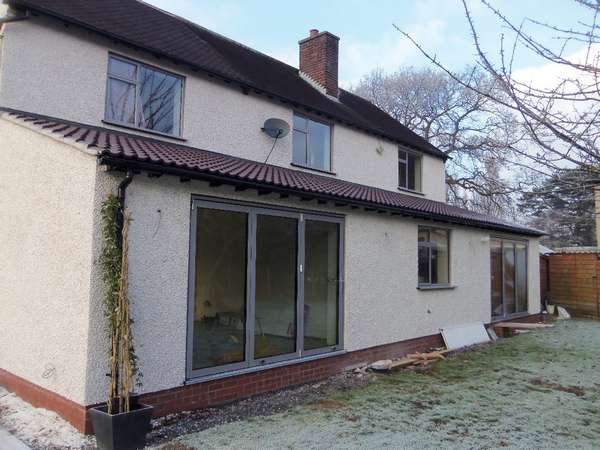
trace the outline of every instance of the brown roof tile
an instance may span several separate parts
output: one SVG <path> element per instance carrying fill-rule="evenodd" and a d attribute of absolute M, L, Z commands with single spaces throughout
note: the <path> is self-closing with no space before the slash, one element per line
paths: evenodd
<path fill-rule="evenodd" d="M 543 235 L 540 231 L 447 204 L 405 194 L 350 182 L 331 177 L 239 158 L 209 151 L 114 131 L 21 112 L 9 111 L 4 114 L 46 132 L 50 132 L 64 139 L 70 139 L 91 149 L 96 149 L 103 164 L 152 170 L 206 180 L 233 184 L 337 202 L 409 216 L 489 229 L 535 236 Z"/>

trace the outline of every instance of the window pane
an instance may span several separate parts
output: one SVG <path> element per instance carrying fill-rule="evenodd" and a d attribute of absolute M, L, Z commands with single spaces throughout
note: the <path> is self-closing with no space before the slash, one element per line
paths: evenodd
<path fill-rule="evenodd" d="M 422 157 L 420 156 L 415 156 L 414 159 L 414 188 L 417 192 L 422 190 L 421 178 L 422 172 L 421 164 L 422 166 Z"/>
<path fill-rule="evenodd" d="M 517 287 L 516 308 L 516 312 L 526 312 L 528 307 L 527 284 L 527 246 L 523 244 L 516 244 L 516 277 Z"/>
<path fill-rule="evenodd" d="M 297 264 L 297 219 L 264 215 L 257 215 L 256 244 L 255 331 L 255 344 L 254 355 L 256 359 L 291 353 L 296 350 L 296 296 Z"/>
<path fill-rule="evenodd" d="M 312 121 L 309 121 L 308 126 L 308 166 L 324 170 L 330 170 L 330 127 L 324 124 Z"/>
<path fill-rule="evenodd" d="M 293 129 L 301 131 L 305 133 L 308 132 L 308 119 L 298 115 L 294 115 L 294 119 Z"/>
<path fill-rule="evenodd" d="M 115 79 L 109 78 L 108 82 L 107 103 L 107 119 L 119 122 L 133 124 L 135 123 L 134 117 L 135 115 L 134 107 L 135 101 L 135 85 Z"/>
<path fill-rule="evenodd" d="M 430 280 L 429 251 L 429 247 L 423 245 L 419 245 L 418 252 L 418 282 L 421 284 L 430 284 Z"/>
<path fill-rule="evenodd" d="M 136 81 L 136 71 L 137 67 L 135 64 L 129 63 L 119 59 L 111 57 L 109 61 L 109 74 L 115 76 L 126 79 L 132 81 Z"/>
<path fill-rule="evenodd" d="M 399 150 L 398 154 L 399 156 L 399 160 L 406 161 L 407 157 L 407 152 L 403 150 Z"/>
<path fill-rule="evenodd" d="M 338 259 L 339 251 L 339 226 L 335 223 L 307 220 L 305 227 L 305 262 L 304 285 L 304 349 L 309 350 L 338 344 L 338 315 L 339 263 Z"/>
<path fill-rule="evenodd" d="M 200 208 L 197 212 L 195 294 L 193 331 L 192 364 L 193 369 L 213 367 L 236 362 L 242 362 L 245 358 L 246 264 L 247 242 L 247 214 L 243 213 Z"/>
<path fill-rule="evenodd" d="M 405 162 L 399 162 L 399 168 L 398 166 L 399 174 L 399 187 L 407 188 L 407 175 L 406 177 L 407 166 Z"/>
<path fill-rule="evenodd" d="M 448 230 L 430 230 L 431 256 L 432 260 L 431 265 L 431 283 L 436 284 L 449 283 L 449 269 L 448 246 Z"/>
<path fill-rule="evenodd" d="M 416 190 L 420 190 L 420 157 L 417 155 L 408 152 L 408 174 L 407 185 L 408 189 Z"/>
<path fill-rule="evenodd" d="M 303 165 L 307 165 L 306 154 L 307 134 L 294 130 L 293 133 L 293 162 L 297 164 Z"/>
<path fill-rule="evenodd" d="M 140 104 L 138 122 L 138 126 L 163 133 L 179 135 L 180 131 L 181 97 L 182 89 L 182 82 L 180 78 L 144 66 L 140 66 L 140 70 L 139 93 L 140 97 L 139 102 Z"/>
<path fill-rule="evenodd" d="M 492 312 L 493 317 L 503 316 L 502 301 L 502 262 L 503 260 L 501 242 L 497 240 L 491 240 L 490 245 L 491 257 L 490 261 L 491 265 L 491 290 Z"/>
<path fill-rule="evenodd" d="M 515 257 L 514 244 L 505 242 L 503 247 L 504 259 L 504 302 L 506 314 L 512 314 L 516 312 L 515 293 L 515 280 L 516 282 L 515 274 Z"/>
<path fill-rule="evenodd" d="M 419 229 L 418 234 L 418 280 L 419 284 L 429 284 L 430 282 L 429 248 L 428 244 L 429 238 L 429 231 L 425 230 Z"/>

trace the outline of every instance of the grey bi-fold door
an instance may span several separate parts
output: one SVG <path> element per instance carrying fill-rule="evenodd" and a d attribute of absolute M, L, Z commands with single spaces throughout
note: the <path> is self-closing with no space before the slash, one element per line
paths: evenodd
<path fill-rule="evenodd" d="M 294 210 L 194 199 L 192 207 L 190 253 L 187 360 L 187 371 L 190 378 L 231 371 L 342 349 L 343 219 L 339 217 L 300 212 Z"/>

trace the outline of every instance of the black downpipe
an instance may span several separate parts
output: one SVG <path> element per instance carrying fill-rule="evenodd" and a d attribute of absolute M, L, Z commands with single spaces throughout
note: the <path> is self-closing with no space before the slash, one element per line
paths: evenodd
<path fill-rule="evenodd" d="M 134 174 L 132 171 L 127 171 L 126 176 L 119 184 L 117 193 L 120 206 L 117 213 L 117 218 L 118 241 L 120 246 L 122 246 L 122 233 L 124 221 L 124 215 L 126 194 L 126 190 L 129 185 L 133 180 Z"/>

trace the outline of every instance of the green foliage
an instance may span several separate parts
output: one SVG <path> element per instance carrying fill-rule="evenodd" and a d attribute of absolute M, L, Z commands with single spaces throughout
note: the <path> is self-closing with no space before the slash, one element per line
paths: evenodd
<path fill-rule="evenodd" d="M 543 238 L 542 242 L 549 247 L 586 246 L 596 245 L 595 236 L 594 187 L 598 176 L 585 169 L 564 169 L 543 182 L 539 187 L 530 192 L 522 194 L 519 205 L 522 212 L 532 217 L 531 225 L 548 233 L 547 237 Z"/>
<path fill-rule="evenodd" d="M 127 241 L 127 233 L 130 217 L 126 213 L 121 237 L 118 219 L 120 212 L 121 204 L 118 198 L 111 193 L 103 203 L 101 209 L 103 246 L 101 258 L 105 291 L 104 296 L 104 301 L 107 331 L 110 343 L 108 352 L 110 371 L 110 385 L 107 406 L 110 414 L 118 399 L 118 413 L 129 411 L 129 394 L 135 378 L 137 386 L 141 386 L 141 373 L 138 369 L 131 331 L 132 321 L 129 316 L 128 286 Z"/>
<path fill-rule="evenodd" d="M 101 260 L 103 272 L 103 279 L 105 290 L 104 301 L 105 299 L 105 311 L 108 321 L 108 331 L 115 330 L 122 265 L 122 251 L 119 240 L 119 230 L 117 218 L 120 206 L 119 198 L 111 194 L 103 203 L 101 209 L 103 246 Z"/>

